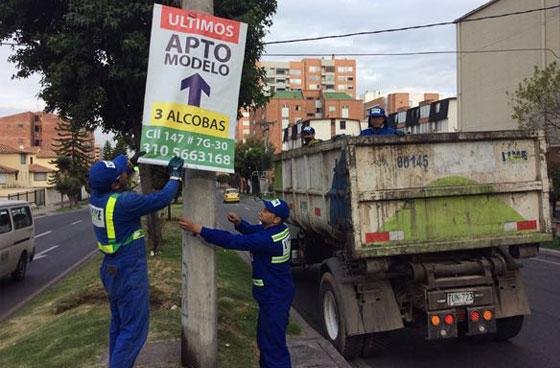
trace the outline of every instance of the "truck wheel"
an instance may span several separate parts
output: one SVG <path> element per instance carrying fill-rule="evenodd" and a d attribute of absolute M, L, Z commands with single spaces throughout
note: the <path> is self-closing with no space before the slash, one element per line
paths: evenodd
<path fill-rule="evenodd" d="M 23 252 L 18 262 L 16 269 L 12 272 L 11 276 L 14 281 L 22 281 L 25 277 L 28 259 L 27 257 L 27 253 Z"/>
<path fill-rule="evenodd" d="M 388 345 L 387 342 L 387 337 L 385 333 L 371 333 L 364 335 L 364 342 L 363 346 L 362 357 L 366 358 L 375 356 L 386 350 Z"/>
<path fill-rule="evenodd" d="M 325 337 L 329 340 L 346 359 L 353 359 L 361 356 L 364 340 L 363 335 L 351 336 L 347 336 L 345 322 L 341 311 L 340 302 L 341 298 L 336 288 L 336 283 L 331 273 L 327 272 L 321 277 L 320 288 L 320 293 L 321 307 L 323 319 L 323 328 Z"/>
<path fill-rule="evenodd" d="M 496 341 L 505 341 L 518 335 L 522 328 L 524 320 L 524 315 L 519 315 L 517 316 L 509 317 L 496 320 Z"/>

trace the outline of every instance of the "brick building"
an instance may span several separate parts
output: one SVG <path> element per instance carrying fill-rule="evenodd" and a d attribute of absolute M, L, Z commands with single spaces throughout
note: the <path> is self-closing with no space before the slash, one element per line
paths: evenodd
<path fill-rule="evenodd" d="M 254 134 L 265 139 L 270 145 L 274 146 L 275 153 L 279 153 L 282 148 L 282 133 L 285 128 L 292 125 L 298 121 L 313 118 L 343 118 L 361 120 L 363 115 L 363 104 L 362 100 L 357 100 L 347 94 L 339 92 L 326 92 L 318 90 L 314 91 L 304 90 L 306 91 L 284 91 L 276 92 L 266 107 L 257 110 L 251 114 L 250 134 Z"/>

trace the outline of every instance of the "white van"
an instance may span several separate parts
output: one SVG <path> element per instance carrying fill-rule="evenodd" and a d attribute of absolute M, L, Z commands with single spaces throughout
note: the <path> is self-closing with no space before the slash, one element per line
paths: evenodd
<path fill-rule="evenodd" d="M 0 277 L 11 274 L 13 280 L 20 281 L 24 279 L 28 263 L 32 261 L 35 253 L 34 234 L 34 227 L 32 215 L 30 207 L 27 202 L 18 200 L 5 200 L 0 202 Z"/>

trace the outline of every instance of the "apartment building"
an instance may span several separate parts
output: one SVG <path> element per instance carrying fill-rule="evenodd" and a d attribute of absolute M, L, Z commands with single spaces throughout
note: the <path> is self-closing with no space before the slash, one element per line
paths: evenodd
<path fill-rule="evenodd" d="M 284 62 L 272 61 L 260 61 L 258 65 L 264 67 L 266 71 L 266 77 L 264 89 L 267 94 L 272 95 L 277 92 L 300 90 L 320 90 L 332 92 L 340 92 L 345 93 L 355 98 L 357 86 L 356 81 L 356 60 L 352 59 L 325 59 L 305 58 L 298 61 L 288 61 Z"/>
<path fill-rule="evenodd" d="M 274 147 L 275 153 L 281 153 L 283 130 L 302 120 L 311 119 L 348 119 L 361 120 L 363 113 L 363 101 L 355 99 L 351 96 L 340 92 L 328 92 L 317 90 L 306 90 L 304 91 L 284 91 L 276 92 L 267 105 L 251 114 L 251 134 L 264 138 L 268 144 Z"/>
<path fill-rule="evenodd" d="M 518 129 L 518 122 L 512 118 L 513 110 L 509 93 L 513 93 L 524 79 L 531 76 L 535 67 L 543 69 L 551 63 L 557 61 L 556 51 L 560 49 L 560 17 L 559 0 L 492 0 L 455 20 L 457 32 L 457 79 L 459 131 L 480 131 L 514 129 Z M 524 13 L 517 16 L 495 18 L 490 21 L 472 22 L 473 18 L 492 16 L 512 12 Z M 525 12 L 533 9 L 546 7 L 550 9 L 542 11 Z M 507 52 L 489 52 L 493 50 L 520 50 Z M 487 51 L 477 53 L 460 51 Z"/>
<path fill-rule="evenodd" d="M 408 134 L 443 133 L 457 132 L 457 98 L 453 97 L 431 102 L 423 102 L 418 106 L 397 112 L 388 115 L 388 125 L 403 130 Z"/>
<path fill-rule="evenodd" d="M 395 92 L 384 96 L 377 97 L 372 100 L 364 100 L 364 117 L 366 117 L 370 109 L 374 106 L 378 105 L 385 109 L 387 114 L 391 114 L 424 104 L 439 100 L 440 98 L 439 94 L 430 92 L 424 93 Z"/>

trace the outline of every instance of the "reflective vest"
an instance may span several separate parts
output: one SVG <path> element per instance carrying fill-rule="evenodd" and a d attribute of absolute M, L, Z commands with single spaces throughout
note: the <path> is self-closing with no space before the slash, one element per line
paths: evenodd
<path fill-rule="evenodd" d="M 116 234 L 114 224 L 114 219 L 113 219 L 116 202 L 119 196 L 118 192 L 110 195 L 104 209 L 104 216 L 105 226 L 108 242 L 108 244 L 103 244 L 98 241 L 97 244 L 99 250 L 106 254 L 113 254 L 117 252 L 120 247 L 125 246 L 131 243 L 136 240 L 144 237 L 144 232 L 141 228 L 135 231 L 122 242 L 116 242 Z"/>

